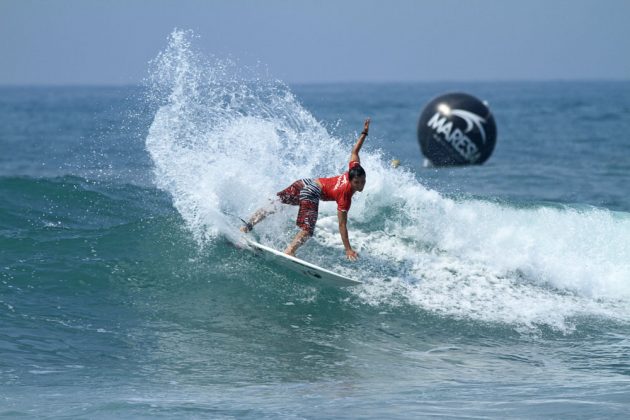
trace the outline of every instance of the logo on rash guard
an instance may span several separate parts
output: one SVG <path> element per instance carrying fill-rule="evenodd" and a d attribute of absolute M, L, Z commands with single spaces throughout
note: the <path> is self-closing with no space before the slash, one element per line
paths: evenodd
<path fill-rule="evenodd" d="M 336 183 L 334 189 L 335 191 L 347 184 L 347 175 L 345 174 L 341 176 L 340 175 Z"/>

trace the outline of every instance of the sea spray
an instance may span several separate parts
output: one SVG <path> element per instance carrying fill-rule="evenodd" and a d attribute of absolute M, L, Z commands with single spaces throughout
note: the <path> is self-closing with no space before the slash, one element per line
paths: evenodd
<path fill-rule="evenodd" d="M 231 62 L 216 60 L 211 63 L 203 59 L 191 48 L 191 32 L 174 31 L 171 35 L 167 49 L 154 60 L 151 75 L 151 99 L 162 103 L 157 112 L 146 141 L 147 148 L 155 165 L 156 181 L 159 187 L 171 193 L 175 206 L 182 215 L 194 237 L 200 244 L 215 237 L 220 233 L 227 234 L 225 214 L 247 215 L 261 205 L 286 183 L 299 177 L 314 176 L 318 173 L 335 173 L 343 166 L 339 140 L 329 136 L 326 131 L 309 113 L 304 110 L 286 86 L 279 81 L 256 79 L 243 74 Z"/>
<path fill-rule="evenodd" d="M 367 281 L 367 286 L 351 291 L 364 302 L 375 305 L 410 304 L 442 315 L 525 326 L 546 325 L 562 330 L 570 329 L 576 316 L 598 316 L 630 321 L 630 217 L 601 209 L 535 205 L 525 206 L 479 200 L 449 198 L 424 187 L 411 171 L 391 168 L 386 157 L 373 150 L 378 137 L 378 115 L 374 115 L 372 135 L 361 155 L 368 181 L 364 193 L 354 196 L 350 217 L 350 239 L 362 256 L 358 264 L 344 262 L 334 203 L 321 203 L 319 221 L 314 239 L 300 251 L 304 258 Z M 236 241 L 235 215 L 246 217 L 294 180 L 305 177 L 330 176 L 345 170 L 353 136 L 333 136 L 304 108 L 285 84 L 238 67 L 232 61 L 206 57 L 193 47 L 194 35 L 188 31 L 173 31 L 166 49 L 153 61 L 150 78 L 152 100 L 160 104 L 145 143 L 153 161 L 156 184 L 171 195 L 174 204 L 194 238 L 201 245 L 222 235 Z M 295 209 L 286 208 L 257 227 L 258 234 L 278 248 L 294 233 Z"/>

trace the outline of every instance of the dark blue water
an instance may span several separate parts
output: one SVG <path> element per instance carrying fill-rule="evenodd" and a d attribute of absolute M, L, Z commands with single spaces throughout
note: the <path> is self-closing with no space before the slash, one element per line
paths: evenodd
<path fill-rule="evenodd" d="M 479 417 L 626 418 L 630 413 L 630 205 L 627 186 L 630 163 L 630 82 L 360 84 L 287 86 L 272 81 L 244 82 L 233 68 L 192 60 L 195 53 L 174 39 L 151 70 L 152 79 L 146 87 L 4 87 L 0 92 L 0 417 L 169 418 L 346 418 Z M 323 206 L 315 237 L 299 252 L 301 257 L 364 280 L 366 285 L 346 290 L 322 289 L 233 245 L 238 235 L 235 224 L 224 212 L 247 215 L 297 177 L 334 174 L 342 167 L 366 115 L 374 120 L 361 158 L 369 176 L 365 191 L 353 201 L 349 224 L 351 242 L 362 256 L 356 264 L 344 260 L 333 205 Z M 488 101 L 498 125 L 498 144 L 492 157 L 483 167 L 424 169 L 414 130 L 423 105 L 436 95 L 462 90 Z M 260 240 L 279 249 L 295 233 L 291 208 L 256 226 Z M 389 167 L 390 159 L 401 159 L 400 168 Z"/>

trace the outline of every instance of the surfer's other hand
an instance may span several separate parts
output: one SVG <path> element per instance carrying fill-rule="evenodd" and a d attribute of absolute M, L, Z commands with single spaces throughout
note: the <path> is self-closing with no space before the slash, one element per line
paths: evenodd
<path fill-rule="evenodd" d="M 358 258 L 358 253 L 353 250 L 354 249 L 348 249 L 350 250 L 346 250 L 346 255 L 348 259 L 352 261 L 356 261 Z"/>

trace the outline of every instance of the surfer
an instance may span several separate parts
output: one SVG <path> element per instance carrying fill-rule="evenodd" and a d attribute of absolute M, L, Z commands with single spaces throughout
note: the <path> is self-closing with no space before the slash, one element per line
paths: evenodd
<path fill-rule="evenodd" d="M 296 250 L 307 241 L 313 234 L 318 216 L 319 201 L 336 201 L 339 230 L 347 258 L 354 261 L 358 258 L 358 253 L 351 247 L 348 235 L 347 224 L 347 215 L 351 205 L 351 200 L 354 193 L 363 191 L 366 181 L 366 174 L 360 163 L 359 153 L 368 134 L 370 118 L 364 121 L 364 127 L 351 152 L 348 171 L 340 175 L 327 178 L 315 178 L 298 180 L 285 189 L 277 193 L 277 199 L 273 201 L 270 207 L 259 209 L 241 228 L 241 232 L 248 232 L 266 217 L 276 211 L 276 205 L 278 201 L 284 204 L 299 206 L 296 225 L 301 229 L 283 252 L 294 257 Z"/>

